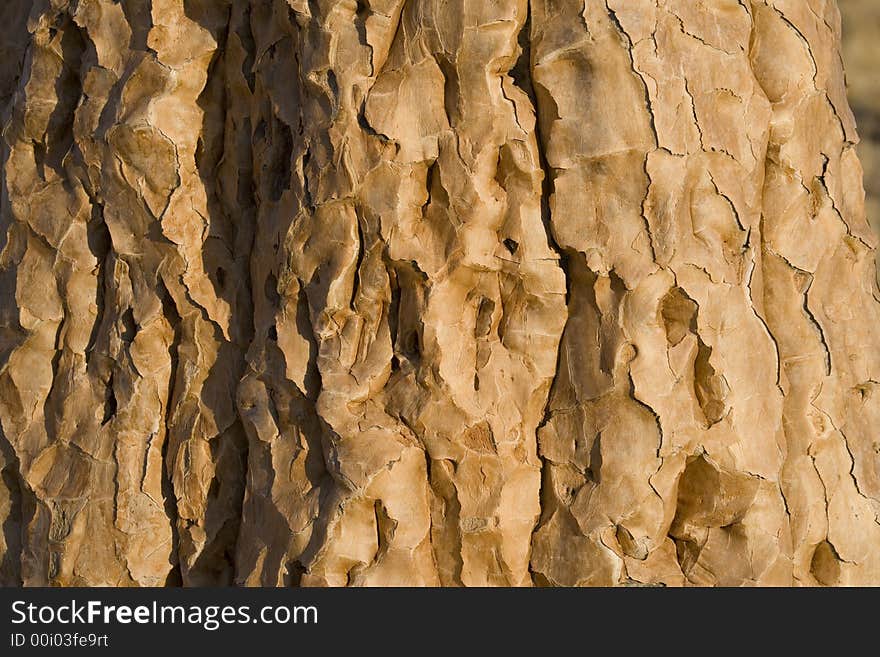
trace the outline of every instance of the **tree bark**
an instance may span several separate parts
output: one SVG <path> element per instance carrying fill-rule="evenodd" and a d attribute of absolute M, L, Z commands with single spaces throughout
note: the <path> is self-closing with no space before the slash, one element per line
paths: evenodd
<path fill-rule="evenodd" d="M 0 8 L 0 108 L 3 112 L 0 376 L 2 583 L 14 585 L 880 585 L 880 307 L 853 120 L 845 95 L 838 10 L 833 0 L 126 0 L 5 0 Z"/>

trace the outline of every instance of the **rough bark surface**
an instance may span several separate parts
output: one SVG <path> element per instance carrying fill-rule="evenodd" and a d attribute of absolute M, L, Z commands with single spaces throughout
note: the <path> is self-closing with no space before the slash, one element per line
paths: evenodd
<path fill-rule="evenodd" d="M 1 581 L 13 585 L 618 585 L 880 585 L 880 306 L 874 274 L 875 239 L 866 222 L 855 126 L 845 95 L 838 8 L 832 0 L 4 0 L 0 5 L 0 110 L 2 114 L 2 252 L 0 256 Z"/>

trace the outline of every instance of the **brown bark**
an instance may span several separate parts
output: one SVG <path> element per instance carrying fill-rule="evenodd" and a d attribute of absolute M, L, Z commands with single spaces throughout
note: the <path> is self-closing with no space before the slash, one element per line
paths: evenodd
<path fill-rule="evenodd" d="M 873 272 L 876 241 L 866 222 L 855 126 L 845 97 L 837 6 L 828 0 L 456 0 L 8 0 L 0 8 L 0 108 L 3 112 L 0 397 L 2 582 L 29 585 L 353 585 L 880 584 L 880 306 Z"/>

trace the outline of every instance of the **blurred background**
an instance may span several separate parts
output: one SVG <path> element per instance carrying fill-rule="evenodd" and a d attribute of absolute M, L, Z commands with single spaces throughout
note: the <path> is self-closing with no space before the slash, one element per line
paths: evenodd
<path fill-rule="evenodd" d="M 844 58 L 850 102 L 856 118 L 861 139 L 859 154 L 865 173 L 868 218 L 875 231 L 880 233 L 880 0 L 838 0 L 842 16 Z"/>

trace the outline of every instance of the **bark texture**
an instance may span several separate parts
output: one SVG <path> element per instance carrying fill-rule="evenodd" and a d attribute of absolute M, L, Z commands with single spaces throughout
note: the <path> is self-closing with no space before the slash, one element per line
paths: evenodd
<path fill-rule="evenodd" d="M 855 125 L 845 97 L 838 9 L 831 0 L 6 0 L 0 4 L 0 109 L 3 113 L 0 346 L 1 582 L 16 585 L 618 585 L 880 585 L 880 306 L 874 272 L 875 239 L 866 221 Z"/>

